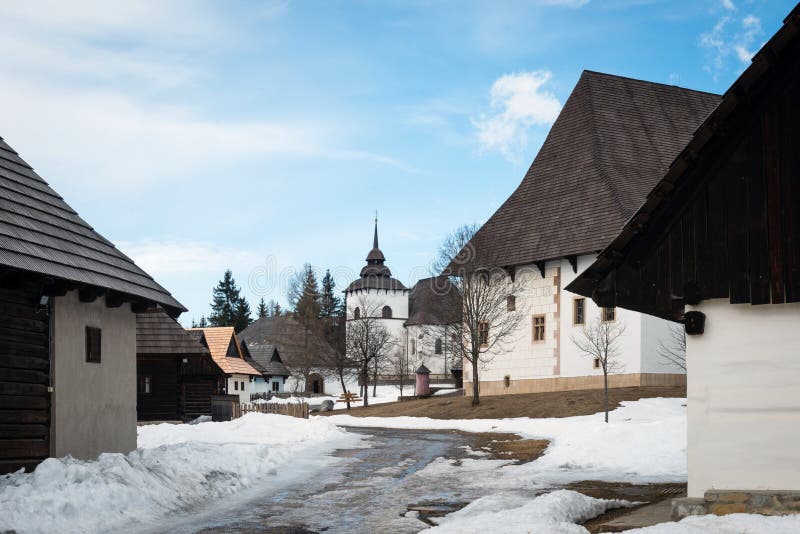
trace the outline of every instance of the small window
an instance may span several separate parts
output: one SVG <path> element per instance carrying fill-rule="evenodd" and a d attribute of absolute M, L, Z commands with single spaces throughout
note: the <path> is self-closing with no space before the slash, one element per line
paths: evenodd
<path fill-rule="evenodd" d="M 594 358 L 594 369 L 600 369 L 601 365 L 600 364 L 600 358 L 596 358 L 598 357 Z"/>
<path fill-rule="evenodd" d="M 245 383 L 243 380 L 240 384 L 240 387 L 241 391 L 245 391 Z"/>
<path fill-rule="evenodd" d="M 544 315 L 537 315 L 533 317 L 533 342 L 545 342 L 545 325 L 546 323 Z"/>
<path fill-rule="evenodd" d="M 239 383 L 238 381 L 234 381 L 234 387 L 235 391 L 238 391 L 239 389 Z"/>
<path fill-rule="evenodd" d="M 411 339 L 410 342 L 410 351 L 411 355 L 416 355 L 416 339 Z"/>
<path fill-rule="evenodd" d="M 441 338 L 437 338 L 435 342 L 435 354 L 442 354 L 442 340 Z"/>
<path fill-rule="evenodd" d="M 503 381 L 504 386 L 505 388 L 509 388 L 510 386 L 510 375 L 505 375 Z"/>
<path fill-rule="evenodd" d="M 151 389 L 152 377 L 148 375 L 143 375 L 139 377 L 139 394 L 147 395 L 151 393 Z"/>
<path fill-rule="evenodd" d="M 573 300 L 573 325 L 585 325 L 585 298 L 577 298 Z"/>
<path fill-rule="evenodd" d="M 86 362 L 95 363 L 101 363 L 101 329 L 87 326 L 85 330 L 86 354 Z"/>
<path fill-rule="evenodd" d="M 271 388 L 273 392 L 279 392 L 280 385 L 279 382 L 275 381 L 273 381 L 271 385 Z"/>
<path fill-rule="evenodd" d="M 488 345 L 489 335 L 489 322 L 482 322 L 478 324 L 479 328 L 479 342 L 482 347 Z"/>
<path fill-rule="evenodd" d="M 516 297 L 512 295 L 507 297 L 507 311 L 515 311 L 516 309 Z"/>
<path fill-rule="evenodd" d="M 358 307 L 356 307 L 353 312 L 353 315 L 354 319 L 360 319 L 361 313 L 360 308 Z"/>
<path fill-rule="evenodd" d="M 392 317 L 392 309 L 388 306 L 384 306 L 382 309 L 382 318 L 385 319 L 391 319 Z"/>
<path fill-rule="evenodd" d="M 611 322 L 615 321 L 616 317 L 616 309 L 613 307 L 607 308 L 603 307 L 602 310 L 602 322 Z"/>

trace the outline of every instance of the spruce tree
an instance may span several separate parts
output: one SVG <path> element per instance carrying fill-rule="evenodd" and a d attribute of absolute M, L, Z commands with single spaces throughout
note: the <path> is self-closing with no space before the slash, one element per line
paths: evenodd
<path fill-rule="evenodd" d="M 235 308 L 234 306 L 233 324 L 235 331 L 239 333 L 252 323 L 251 312 L 250 306 L 244 297 L 240 297 L 237 301 Z"/>
<path fill-rule="evenodd" d="M 241 306 L 240 302 L 242 298 L 240 294 L 240 290 L 237 286 L 232 274 L 231 270 L 227 270 L 223 278 L 212 291 L 212 296 L 213 300 L 211 304 L 212 312 L 208 319 L 209 325 L 214 327 L 229 326 L 235 326 L 237 318 L 237 309 Z M 247 311 L 249 317 L 249 305 Z"/>
<path fill-rule="evenodd" d="M 330 270 L 326 270 L 325 276 L 323 277 L 320 301 L 320 317 L 327 318 L 337 317 L 341 306 L 341 300 L 335 293 L 335 283 L 331 274 Z"/>
<path fill-rule="evenodd" d="M 316 276 L 310 264 L 305 264 L 303 272 L 299 273 L 293 282 L 292 294 L 291 296 L 294 306 L 294 314 L 298 321 L 307 326 L 313 325 L 320 316 L 320 294 Z"/>
<path fill-rule="evenodd" d="M 208 327 L 208 322 L 204 315 L 202 315 L 200 320 L 197 326 L 200 328 L 204 328 Z"/>
<path fill-rule="evenodd" d="M 263 296 L 259 301 L 256 314 L 259 319 L 265 317 L 269 316 L 269 310 L 263 298 Z"/>
<path fill-rule="evenodd" d="M 274 300 L 271 300 L 268 306 L 269 310 L 269 316 L 275 317 L 279 317 L 283 314 L 283 310 L 278 302 Z"/>

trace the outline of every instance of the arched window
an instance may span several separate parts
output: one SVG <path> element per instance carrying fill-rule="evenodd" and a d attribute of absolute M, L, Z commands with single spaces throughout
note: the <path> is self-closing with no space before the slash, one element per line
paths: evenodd
<path fill-rule="evenodd" d="M 384 306 L 382 310 L 382 318 L 387 319 L 391 319 L 392 317 L 392 309 L 388 306 Z"/>
<path fill-rule="evenodd" d="M 360 319 L 360 308 L 358 307 L 356 307 L 353 312 L 353 315 L 354 319 Z"/>
<path fill-rule="evenodd" d="M 441 338 L 437 338 L 435 342 L 435 354 L 442 354 L 442 340 Z"/>

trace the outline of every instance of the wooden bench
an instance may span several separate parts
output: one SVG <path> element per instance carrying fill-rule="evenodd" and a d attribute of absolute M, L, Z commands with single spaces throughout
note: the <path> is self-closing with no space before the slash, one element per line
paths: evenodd
<path fill-rule="evenodd" d="M 347 392 L 342 394 L 341 394 L 339 398 L 336 402 L 348 402 L 352 403 L 359 402 L 362 400 L 357 394 Z"/>

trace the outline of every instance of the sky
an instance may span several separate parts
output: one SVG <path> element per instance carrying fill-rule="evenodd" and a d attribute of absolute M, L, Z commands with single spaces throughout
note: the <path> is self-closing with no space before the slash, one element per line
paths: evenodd
<path fill-rule="evenodd" d="M 1 34 L 0 134 L 82 217 L 141 266 L 190 310 L 180 317 L 184 324 L 208 314 L 212 288 L 229 267 L 254 309 L 259 298 L 285 303 L 286 281 L 307 262 L 320 272 L 330 268 L 340 290 L 356 277 L 372 244 L 373 221 L 377 210 L 381 246 L 393 275 L 409 286 L 426 275 L 441 238 L 463 223 L 484 222 L 518 185 L 584 68 L 722 94 L 748 64 L 754 52 L 777 30 L 795 2 L 775 0 L 670 0 L 392 1 L 219 1 L 144 0 L 132 2 L 33 0 L 0 3 Z"/>

